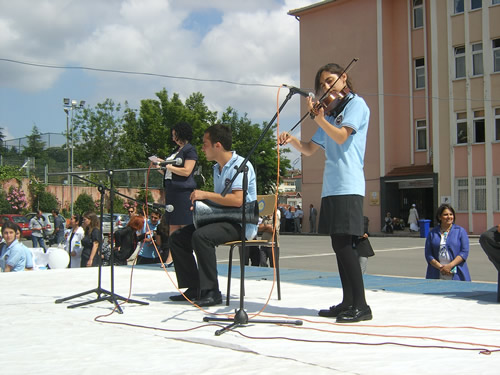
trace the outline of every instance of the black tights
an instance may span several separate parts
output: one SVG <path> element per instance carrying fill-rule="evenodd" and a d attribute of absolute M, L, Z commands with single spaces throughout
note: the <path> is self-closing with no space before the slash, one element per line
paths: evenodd
<path fill-rule="evenodd" d="M 367 306 L 364 288 L 363 277 L 357 253 L 352 246 L 352 235 L 331 235 L 332 247 L 336 254 L 339 272 L 343 290 L 343 300 L 341 305 L 346 306 L 352 305 L 356 308 L 364 308 Z"/>

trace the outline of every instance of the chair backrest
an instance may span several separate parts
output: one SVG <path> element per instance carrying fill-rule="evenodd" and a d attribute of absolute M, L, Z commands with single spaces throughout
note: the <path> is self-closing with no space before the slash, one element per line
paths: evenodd
<path fill-rule="evenodd" d="M 258 195 L 257 198 L 259 210 L 259 216 L 269 216 L 273 215 L 275 206 L 275 195 Z"/>

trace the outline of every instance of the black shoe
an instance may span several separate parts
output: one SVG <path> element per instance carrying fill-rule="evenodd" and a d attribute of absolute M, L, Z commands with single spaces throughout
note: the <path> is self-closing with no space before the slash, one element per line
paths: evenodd
<path fill-rule="evenodd" d="M 203 291 L 202 296 L 201 298 L 195 301 L 196 304 L 201 307 L 207 307 L 217 305 L 222 303 L 222 296 L 220 291 L 218 290 L 206 290 L 208 291 Z"/>
<path fill-rule="evenodd" d="M 332 306 L 328 309 L 320 310 L 318 313 L 319 316 L 324 317 L 336 317 L 341 313 L 346 311 L 352 308 L 352 306 L 347 306 L 340 304 Z"/>
<path fill-rule="evenodd" d="M 373 319 L 372 318 L 372 312 L 369 306 L 364 307 L 366 308 L 360 309 L 356 308 L 352 307 L 352 308 L 339 314 L 336 320 L 337 323 L 351 323 L 369 320 Z"/>
<path fill-rule="evenodd" d="M 198 288 L 188 288 L 183 294 L 173 295 L 168 298 L 172 301 L 180 302 L 178 301 L 186 301 L 186 296 L 190 300 L 194 300 L 198 298 L 199 296 L 199 292 Z"/>

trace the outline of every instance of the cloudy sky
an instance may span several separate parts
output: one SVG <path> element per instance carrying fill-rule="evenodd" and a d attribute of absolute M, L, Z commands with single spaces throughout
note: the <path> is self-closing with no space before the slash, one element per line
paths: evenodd
<path fill-rule="evenodd" d="M 286 12 L 318 1 L 312 0 L 70 0 L 0 0 L 0 124 L 7 139 L 29 135 L 34 124 L 43 132 L 61 133 L 66 130 L 66 116 L 63 110 L 63 98 L 85 100 L 90 107 L 109 98 L 121 103 L 128 101 L 131 108 L 138 108 L 141 99 L 154 98 L 156 92 L 165 87 L 170 94 L 178 92 L 183 100 L 194 92 L 202 92 L 208 107 L 221 113 L 227 106 L 231 106 L 257 123 L 271 119 L 276 111 L 277 86 L 284 83 L 299 86 L 299 22 Z M 296 94 L 280 116 L 282 129 L 289 128 L 300 118 L 299 109 L 300 97 Z M 194 78 L 201 80 L 181 79 L 138 74 L 125 74 L 82 69 L 78 67 L 156 74 L 165 76 Z M 289 89 L 281 89 L 280 103 L 284 99 Z M 207 82 L 202 80 L 222 80 L 237 83 Z M 45 67 L 29 65 L 25 63 L 51 66 Z"/>

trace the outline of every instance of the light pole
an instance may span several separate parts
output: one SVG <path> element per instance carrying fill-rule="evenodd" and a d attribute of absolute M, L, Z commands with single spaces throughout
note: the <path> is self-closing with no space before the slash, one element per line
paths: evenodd
<path fill-rule="evenodd" d="M 68 172 L 73 172 L 73 145 L 74 147 L 73 138 L 73 111 L 84 108 L 85 100 L 80 100 L 80 103 L 76 100 L 72 100 L 68 98 L 64 98 L 63 101 L 64 106 L 64 110 L 66 114 L 67 130 L 67 138 L 68 160 Z M 68 173 L 68 181 L 70 184 L 70 209 L 71 217 L 73 214 L 73 176 Z M 71 130 L 69 124 L 69 113 L 71 110 Z M 70 133 L 71 135 L 71 144 L 70 141 Z"/>

